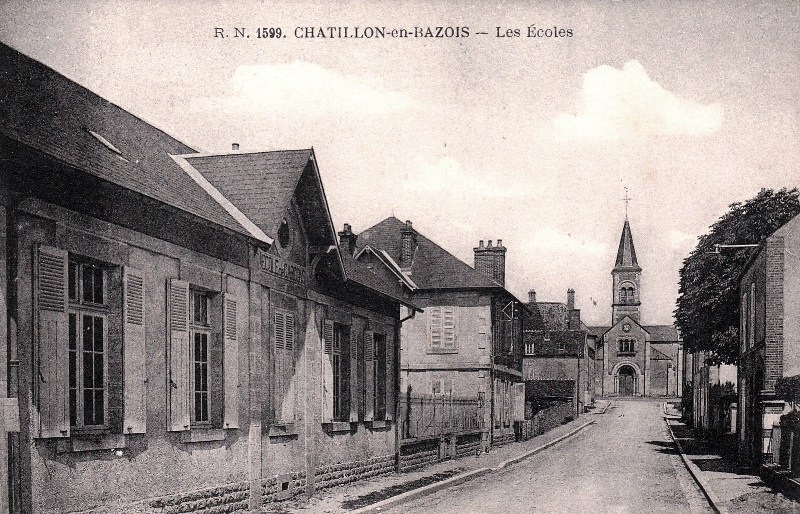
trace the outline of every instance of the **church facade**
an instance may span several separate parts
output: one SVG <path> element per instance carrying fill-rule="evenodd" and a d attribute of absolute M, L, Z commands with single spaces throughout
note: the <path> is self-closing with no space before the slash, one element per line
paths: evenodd
<path fill-rule="evenodd" d="M 612 305 L 611 326 L 590 327 L 590 331 L 598 340 L 596 359 L 602 361 L 602 372 L 595 376 L 595 394 L 605 396 L 678 396 L 682 395 L 681 372 L 682 361 L 681 357 L 682 343 L 677 329 L 672 325 L 644 325 L 640 311 L 642 303 L 641 288 L 642 269 L 638 263 L 630 225 L 626 217 L 624 223 L 615 264 L 612 270 Z"/>

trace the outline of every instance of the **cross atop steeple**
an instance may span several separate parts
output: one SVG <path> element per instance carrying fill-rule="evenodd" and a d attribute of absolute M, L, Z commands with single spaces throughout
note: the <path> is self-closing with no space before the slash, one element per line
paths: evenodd
<path fill-rule="evenodd" d="M 628 186 L 624 187 L 625 191 L 625 196 L 623 199 L 625 203 L 625 220 L 629 219 L 628 218 L 628 202 L 633 199 L 628 196 Z"/>

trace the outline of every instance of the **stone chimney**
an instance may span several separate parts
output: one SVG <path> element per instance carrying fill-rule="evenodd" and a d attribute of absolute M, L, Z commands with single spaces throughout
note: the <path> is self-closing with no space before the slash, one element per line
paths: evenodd
<path fill-rule="evenodd" d="M 403 268 L 411 268 L 414 254 L 417 244 L 416 232 L 414 230 L 411 221 L 406 220 L 405 224 L 401 230 L 401 248 L 400 263 Z"/>
<path fill-rule="evenodd" d="M 568 330 L 580 330 L 580 310 L 575 308 L 575 293 L 574 289 L 569 288 L 567 292 L 567 300 Z"/>
<path fill-rule="evenodd" d="M 536 292 L 533 288 L 528 291 L 528 295 L 529 303 L 533 304 L 536 303 Z"/>
<path fill-rule="evenodd" d="M 505 286 L 505 259 L 506 249 L 502 244 L 502 240 L 498 238 L 496 247 L 492 245 L 491 239 L 485 247 L 483 239 L 479 241 L 479 246 L 474 248 L 474 266 L 475 270 L 488 276 L 501 285 Z"/>
<path fill-rule="evenodd" d="M 342 231 L 338 232 L 340 249 L 341 251 L 349 253 L 350 255 L 354 255 L 356 247 L 357 235 L 353 233 L 350 224 L 345 223 Z"/>
<path fill-rule="evenodd" d="M 575 293 L 574 289 L 571 288 L 567 290 L 567 309 L 571 311 L 575 309 Z"/>
<path fill-rule="evenodd" d="M 237 143 L 232 143 L 232 151 L 239 151 L 239 144 Z"/>

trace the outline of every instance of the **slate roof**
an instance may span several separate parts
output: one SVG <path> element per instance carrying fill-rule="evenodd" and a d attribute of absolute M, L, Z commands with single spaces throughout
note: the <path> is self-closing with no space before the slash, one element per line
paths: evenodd
<path fill-rule="evenodd" d="M 617 255 L 614 270 L 627 270 L 642 271 L 638 264 L 629 223 L 626 217 L 624 223 Z"/>
<path fill-rule="evenodd" d="M 569 325 L 569 312 L 565 303 L 555 302 L 536 302 L 527 304 L 530 310 L 535 313 L 538 312 L 541 317 L 544 329 L 553 331 L 558 330 L 567 330 Z"/>
<path fill-rule="evenodd" d="M 526 345 L 533 343 L 534 351 L 533 356 L 562 357 L 582 357 L 584 354 L 585 332 L 580 330 L 565 330 L 563 331 L 525 331 L 524 336 L 524 341 Z"/>
<path fill-rule="evenodd" d="M 642 327 L 651 335 L 651 342 L 676 342 L 681 340 L 678 330 L 674 325 L 650 325 Z"/>
<path fill-rule="evenodd" d="M 55 71 L 0 42 L 0 134 L 84 172 L 169 205 L 239 233 L 250 235 L 219 203 L 212 198 L 170 158 L 170 154 L 183 154 L 196 152 L 192 148 Z M 106 140 L 109 146 L 89 132 L 94 132 Z"/>
<path fill-rule="evenodd" d="M 416 231 L 417 247 L 413 260 L 411 270 L 411 276 L 419 289 L 460 289 L 483 288 L 503 289 L 503 287 L 487 276 L 477 271 L 420 233 Z M 359 234 L 358 239 L 359 249 L 368 244 L 372 247 L 385 250 L 395 259 L 399 258 L 401 247 L 401 229 L 406 225 L 396 217 L 389 217 Z"/>
<path fill-rule="evenodd" d="M 611 327 L 607 326 L 587 326 L 588 333 L 597 337 L 597 338 L 601 338 Z"/>
<path fill-rule="evenodd" d="M 251 220 L 268 234 L 274 236 L 312 154 L 310 148 L 301 150 L 275 151 L 254 153 L 203 155 L 194 156 L 188 155 L 183 157 L 228 199 Z"/>
<path fill-rule="evenodd" d="M 419 307 L 412 303 L 407 299 L 400 281 L 388 281 L 376 274 L 365 264 L 357 260 L 346 252 L 342 252 L 342 259 L 347 279 L 378 292 L 403 304 L 419 310 Z"/>
<path fill-rule="evenodd" d="M 653 346 L 651 346 L 651 360 L 672 360 L 672 358 Z"/>

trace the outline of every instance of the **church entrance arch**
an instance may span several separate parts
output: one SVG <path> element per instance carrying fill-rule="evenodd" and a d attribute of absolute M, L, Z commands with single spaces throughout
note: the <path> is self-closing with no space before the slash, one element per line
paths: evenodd
<path fill-rule="evenodd" d="M 614 380 L 614 394 L 621 396 L 634 396 L 642 394 L 641 374 L 637 364 L 630 361 L 624 361 L 619 363 L 613 368 L 612 373 Z"/>
<path fill-rule="evenodd" d="M 626 365 L 621 367 L 618 371 L 618 394 L 621 396 L 633 396 L 636 392 L 636 371 L 630 366 Z"/>

